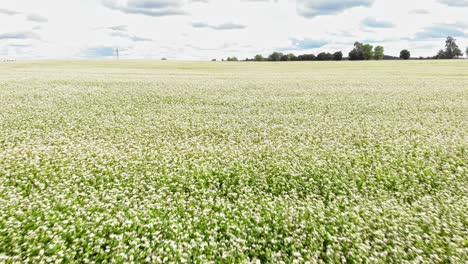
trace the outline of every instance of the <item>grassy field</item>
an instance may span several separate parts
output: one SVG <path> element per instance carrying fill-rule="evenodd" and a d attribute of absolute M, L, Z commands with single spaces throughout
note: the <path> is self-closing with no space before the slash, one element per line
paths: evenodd
<path fill-rule="evenodd" d="M 467 263 L 468 254 L 468 61 L 264 63 L 97 61 L 19 62 L 0 64 L 0 263 L 55 261 L 90 263 L 168 262 L 217 263 L 255 262 L 316 263 Z"/>

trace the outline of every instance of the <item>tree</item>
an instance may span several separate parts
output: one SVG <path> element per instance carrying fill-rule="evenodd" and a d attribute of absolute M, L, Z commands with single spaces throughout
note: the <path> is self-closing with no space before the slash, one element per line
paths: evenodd
<path fill-rule="evenodd" d="M 349 55 L 349 60 L 360 60 L 360 54 L 356 49 L 352 49 L 354 50 L 350 51 L 348 55 Z"/>
<path fill-rule="evenodd" d="M 433 58 L 438 59 L 445 59 L 447 58 L 446 56 L 446 52 L 445 54 L 444 50 L 440 49 L 442 50 L 439 50 L 438 54 Z"/>
<path fill-rule="evenodd" d="M 452 59 L 457 58 L 463 55 L 463 54 L 456 43 L 456 39 L 452 38 L 454 37 L 448 36 L 445 42 L 445 50 L 440 50 L 436 56 L 433 58 L 438 59 Z"/>
<path fill-rule="evenodd" d="M 376 60 L 380 60 L 384 59 L 384 47 L 380 46 L 376 46 L 374 50 L 374 59 Z"/>
<path fill-rule="evenodd" d="M 316 60 L 321 61 L 325 61 L 327 56 L 325 52 L 322 52 L 318 54 Z"/>
<path fill-rule="evenodd" d="M 228 56 L 227 61 L 238 61 L 238 58 L 236 57 L 231 57 L 233 58 L 229 57 Z"/>
<path fill-rule="evenodd" d="M 297 60 L 297 56 L 292 53 L 290 53 L 286 56 L 288 56 L 288 61 L 296 61 Z"/>
<path fill-rule="evenodd" d="M 468 59 L 468 46 L 467 46 L 465 54 L 466 54 L 466 55 Z"/>
<path fill-rule="evenodd" d="M 373 46 L 369 44 L 364 44 L 362 47 L 362 52 L 364 60 L 370 60 L 374 57 Z"/>
<path fill-rule="evenodd" d="M 452 38 L 454 37 L 449 36 L 448 38 L 447 36 L 446 42 L 445 57 L 448 59 L 458 58 L 458 57 L 463 55 L 461 51 L 456 43 L 456 39 Z"/>
<path fill-rule="evenodd" d="M 262 55 L 258 54 L 255 56 L 255 61 L 264 61 L 264 57 Z"/>
<path fill-rule="evenodd" d="M 287 54 L 283 54 L 282 56 L 281 54 L 280 61 L 288 61 L 289 59 L 288 55 Z"/>
<path fill-rule="evenodd" d="M 297 60 L 302 61 L 312 61 L 316 59 L 316 56 L 313 54 L 302 54 L 304 55 L 299 55 L 297 58 Z"/>
<path fill-rule="evenodd" d="M 320 61 L 329 61 L 333 59 L 333 55 L 329 53 L 323 52 L 319 54 L 318 54 L 316 59 Z"/>
<path fill-rule="evenodd" d="M 409 51 L 405 49 L 401 51 L 400 54 L 400 58 L 406 60 L 408 60 L 411 56 L 410 51 Z"/>
<path fill-rule="evenodd" d="M 273 52 L 269 57 L 268 59 L 271 61 L 280 61 L 280 60 L 283 55 L 282 53 L 278 52 Z"/>
<path fill-rule="evenodd" d="M 363 44 L 359 42 L 355 42 L 354 44 L 354 48 L 353 50 L 349 52 L 349 59 L 352 60 L 364 60 L 363 51 Z"/>
<path fill-rule="evenodd" d="M 369 44 L 364 44 L 359 42 L 355 42 L 354 47 L 354 48 L 349 54 L 349 59 L 352 60 L 369 60 L 374 58 L 374 55 L 373 46 Z"/>
<path fill-rule="evenodd" d="M 335 52 L 332 57 L 333 57 L 333 60 L 336 61 L 341 61 L 343 58 L 343 54 L 340 50 L 339 52 Z"/>

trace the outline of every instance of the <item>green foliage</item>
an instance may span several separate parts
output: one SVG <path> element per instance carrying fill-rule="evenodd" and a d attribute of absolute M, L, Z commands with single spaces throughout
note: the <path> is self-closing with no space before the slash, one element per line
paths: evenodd
<path fill-rule="evenodd" d="M 279 52 L 273 52 L 269 57 L 269 61 L 280 61 L 283 56 L 283 54 Z"/>
<path fill-rule="evenodd" d="M 400 58 L 406 60 L 410 59 L 411 55 L 410 51 L 409 51 L 405 49 L 401 51 L 400 54 Z"/>
<path fill-rule="evenodd" d="M 238 58 L 236 57 L 229 57 L 225 60 L 230 61 L 238 61 Z"/>
<path fill-rule="evenodd" d="M 349 52 L 349 60 L 362 60 L 366 59 L 364 57 L 363 44 L 359 42 L 355 42 L 353 50 Z"/>
<path fill-rule="evenodd" d="M 444 50 L 440 49 L 442 50 L 439 50 L 439 51 L 435 57 L 435 59 L 448 59 L 446 54 Z"/>
<path fill-rule="evenodd" d="M 287 56 L 287 60 L 290 61 L 296 61 L 297 60 L 297 56 L 292 53 L 289 53 Z"/>
<path fill-rule="evenodd" d="M 324 52 L 318 54 L 316 59 L 320 61 L 329 61 L 333 60 L 333 54 L 328 53 Z"/>
<path fill-rule="evenodd" d="M 377 50 L 378 54 L 374 54 L 373 46 L 369 44 L 364 44 L 359 42 L 355 42 L 353 50 L 349 52 L 349 60 L 364 60 L 379 59 L 383 59 L 383 51 L 384 53 L 383 47 L 379 46 L 376 47 L 376 52 Z"/>
<path fill-rule="evenodd" d="M 303 55 L 299 55 L 297 58 L 297 60 L 302 61 L 311 61 L 316 60 L 316 56 L 313 54 L 301 54 Z"/>
<path fill-rule="evenodd" d="M 341 61 L 343 58 L 343 54 L 340 50 L 339 52 L 335 52 L 332 56 L 332 59 L 335 61 Z"/>
<path fill-rule="evenodd" d="M 456 43 L 456 39 L 453 39 L 455 38 L 449 36 L 446 40 L 446 46 L 445 53 L 447 58 L 457 58 L 463 55 L 461 51 Z"/>
<path fill-rule="evenodd" d="M 297 57 L 292 53 L 288 53 L 290 54 L 281 54 L 280 59 L 282 61 L 293 61 L 297 60 Z"/>
<path fill-rule="evenodd" d="M 453 39 L 455 38 L 448 36 L 445 42 L 445 50 L 440 50 L 436 56 L 433 58 L 440 59 L 452 59 L 457 58 L 461 56 L 463 56 L 463 54 L 456 43 L 456 39 Z"/>
<path fill-rule="evenodd" d="M 467 161 L 468 135 L 466 124 L 468 94 L 466 84 L 467 62 L 462 60 L 449 63 L 438 61 L 415 61 L 409 64 L 396 61 L 351 63 L 219 63 L 162 61 L 39 61 L 0 65 L 0 263 L 467 263 L 468 165 Z"/>
<path fill-rule="evenodd" d="M 362 46 L 362 56 L 364 60 L 370 60 L 374 58 L 374 55 L 373 46 L 369 44 L 365 44 L 363 45 Z"/>
<path fill-rule="evenodd" d="M 374 50 L 374 59 L 377 60 L 383 60 L 384 58 L 384 47 L 380 46 L 376 46 Z"/>
<path fill-rule="evenodd" d="M 293 53 L 285 54 L 279 52 L 275 52 L 270 55 L 267 60 L 270 61 L 312 61 L 316 60 L 321 61 L 342 60 L 343 56 L 342 52 L 341 51 L 339 52 L 335 52 L 334 54 L 323 52 L 319 54 L 316 56 L 313 54 L 302 54 L 297 56 Z M 263 60 L 263 57 L 260 55 L 256 55 L 254 59 L 252 60 L 259 61 Z"/>
<path fill-rule="evenodd" d="M 264 61 L 265 60 L 263 56 L 259 54 L 257 54 L 254 59 L 256 60 L 254 61 Z"/>

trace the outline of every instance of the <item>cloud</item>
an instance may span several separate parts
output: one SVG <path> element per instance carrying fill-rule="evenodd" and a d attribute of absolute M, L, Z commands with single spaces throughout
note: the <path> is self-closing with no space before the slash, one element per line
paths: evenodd
<path fill-rule="evenodd" d="M 358 7 L 369 7 L 373 4 L 374 0 L 297 0 L 297 10 L 300 15 L 307 18 L 312 18 L 318 16 L 324 15 L 328 15 L 340 13 L 348 9 Z"/>
<path fill-rule="evenodd" d="M 85 57 L 93 58 L 112 57 L 116 55 L 116 49 L 112 47 L 100 46 L 96 47 L 90 47 L 85 49 L 82 53 Z"/>
<path fill-rule="evenodd" d="M 35 33 L 31 31 L 18 31 L 16 32 L 11 32 L 0 34 L 0 40 L 3 39 L 39 39 L 39 36 Z"/>
<path fill-rule="evenodd" d="M 113 31 L 119 31 L 123 32 L 127 31 L 127 26 L 125 25 L 119 25 L 115 26 L 112 26 L 107 28 Z"/>
<path fill-rule="evenodd" d="M 337 32 L 328 32 L 329 35 L 330 33 L 330 35 L 339 37 L 344 38 L 356 38 L 356 35 L 353 34 L 346 30 L 341 30 Z"/>
<path fill-rule="evenodd" d="M 186 13 L 182 9 L 182 5 L 181 1 L 175 0 L 103 0 L 102 4 L 106 7 L 113 10 L 117 10 L 129 14 L 138 14 L 156 17 L 176 15 L 181 15 Z"/>
<path fill-rule="evenodd" d="M 439 2 L 446 5 L 450 6 L 461 7 L 468 7 L 468 0 L 438 0 L 438 2 Z"/>
<path fill-rule="evenodd" d="M 42 23 L 48 22 L 48 19 L 40 15 L 36 14 L 30 14 L 27 16 L 27 20 L 35 22 Z"/>
<path fill-rule="evenodd" d="M 408 13 L 413 14 L 429 14 L 430 12 L 428 10 L 424 9 L 416 9 L 412 10 Z"/>
<path fill-rule="evenodd" d="M 29 44 L 18 44 L 14 43 L 16 44 L 9 44 L 8 46 L 15 48 L 29 48 L 33 45 Z"/>
<path fill-rule="evenodd" d="M 114 32 L 110 33 L 110 36 L 124 38 L 129 39 L 135 42 L 144 41 L 152 41 L 152 39 L 140 37 L 136 36 L 121 32 Z"/>
<path fill-rule="evenodd" d="M 447 36 L 458 37 L 463 37 L 468 36 L 463 30 L 464 30 L 464 25 L 466 24 L 460 23 L 456 23 L 454 24 L 435 24 L 431 26 L 425 28 L 421 31 L 416 33 L 415 35 L 415 39 L 422 40 L 427 39 L 442 38 L 446 38 Z"/>
<path fill-rule="evenodd" d="M 14 15 L 19 14 L 19 12 L 7 9 L 0 8 L 0 14 L 10 15 Z"/>
<path fill-rule="evenodd" d="M 244 25 L 238 24 L 230 22 L 225 23 L 218 25 L 212 25 L 200 22 L 196 22 L 198 23 L 192 23 L 192 27 L 197 28 L 208 28 L 216 30 L 229 30 L 244 29 L 247 27 Z"/>
<path fill-rule="evenodd" d="M 303 50 L 319 48 L 324 46 L 329 43 L 328 42 L 323 40 L 305 39 L 300 40 L 298 39 L 293 38 L 291 39 L 292 43 L 292 46 L 284 49 L 285 50 Z"/>
<path fill-rule="evenodd" d="M 146 41 L 152 41 L 152 39 L 140 37 L 126 33 L 128 30 L 128 29 L 127 25 L 119 25 L 115 26 L 107 27 L 106 29 L 110 30 L 111 32 L 109 35 L 113 37 L 118 37 L 128 39 L 135 42 Z"/>
<path fill-rule="evenodd" d="M 396 26 L 392 23 L 388 21 L 378 20 L 377 19 L 372 17 L 367 17 L 369 18 L 365 18 L 362 22 L 362 25 L 366 27 L 375 28 L 392 28 Z"/>
<path fill-rule="evenodd" d="M 212 51 L 225 50 L 230 49 L 231 52 L 234 48 L 238 47 L 238 43 L 224 43 L 220 46 L 214 47 L 201 47 L 189 44 L 186 45 L 187 48 L 189 48 L 202 51 Z"/>
<path fill-rule="evenodd" d="M 378 43 L 393 42 L 401 40 L 400 38 L 389 37 L 385 37 L 381 38 L 378 37 L 374 38 L 366 38 L 362 40 L 363 43 L 378 44 Z"/>

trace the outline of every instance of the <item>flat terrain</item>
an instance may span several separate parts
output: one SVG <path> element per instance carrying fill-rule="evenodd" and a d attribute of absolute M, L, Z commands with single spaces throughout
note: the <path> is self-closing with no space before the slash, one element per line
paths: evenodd
<path fill-rule="evenodd" d="M 467 263 L 468 252 L 468 60 L 453 61 L 423 61 L 272 63 L 100 61 L 17 62 L 0 63 L 0 262 L 49 262 L 57 260 L 83 262 L 217 262 L 262 262 L 361 263 Z"/>

